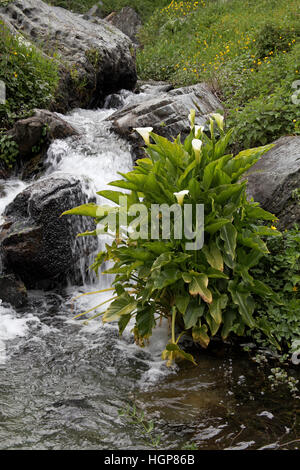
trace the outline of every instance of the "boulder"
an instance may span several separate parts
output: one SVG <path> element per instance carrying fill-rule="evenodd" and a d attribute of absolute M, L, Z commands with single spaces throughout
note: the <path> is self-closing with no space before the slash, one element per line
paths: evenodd
<path fill-rule="evenodd" d="M 294 223 L 300 224 L 300 136 L 285 136 L 274 142 L 274 147 L 268 152 L 247 172 L 246 177 L 248 180 L 247 192 L 249 197 L 260 203 L 263 208 L 275 214 L 279 218 L 278 229 L 291 228 Z"/>
<path fill-rule="evenodd" d="M 0 18 L 12 32 L 16 31 L 24 35 L 26 39 L 42 47 L 45 54 L 51 56 L 55 53 L 60 66 L 61 78 L 55 109 L 63 112 L 67 109 L 78 107 L 93 107 L 101 106 L 105 96 L 122 88 L 132 89 L 137 81 L 133 45 L 129 38 L 117 28 L 98 18 L 90 22 L 82 16 L 62 8 L 51 6 L 41 0 L 16 0 L 0 7 Z"/>
<path fill-rule="evenodd" d="M 141 19 L 137 12 L 132 8 L 127 6 L 123 8 L 120 12 L 114 13 L 104 19 L 119 29 L 135 43 L 138 44 L 137 35 L 142 25 Z"/>
<path fill-rule="evenodd" d="M 8 133 L 19 146 L 19 152 L 21 157 L 25 157 L 32 156 L 33 148 L 38 148 L 45 143 L 49 143 L 56 139 L 62 139 L 73 135 L 77 135 L 78 133 L 71 125 L 55 113 L 45 110 L 36 109 L 34 115 L 28 118 L 16 121 L 13 128 Z"/>
<path fill-rule="evenodd" d="M 23 282 L 19 280 L 12 274 L 3 275 L 3 273 L 0 277 L 0 299 L 4 302 L 10 303 L 13 307 L 18 308 L 24 306 L 27 302 L 27 291 Z"/>
<path fill-rule="evenodd" d="M 77 233 L 92 229 L 93 225 L 90 218 L 76 217 L 60 217 L 62 212 L 88 201 L 83 191 L 83 182 L 73 177 L 52 176 L 52 177 L 43 178 L 28 187 L 15 198 L 7 207 L 4 214 L 5 218 L 5 223 L 0 234 L 0 241 L 2 248 L 4 271 L 18 276 L 28 288 L 51 288 L 64 285 L 69 281 L 78 282 L 82 281 L 79 258 L 87 259 L 87 255 L 96 249 L 96 240 L 92 237 L 76 239 Z"/>
<path fill-rule="evenodd" d="M 188 116 L 191 108 L 196 109 L 196 125 L 204 125 L 207 120 L 209 114 L 222 108 L 221 102 L 218 99 L 211 91 L 207 85 L 202 83 L 165 92 L 167 84 L 152 84 L 143 84 L 140 89 L 141 93 L 137 95 L 133 103 L 126 105 L 111 115 L 108 119 L 112 124 L 112 130 L 129 140 L 132 144 L 134 153 L 138 154 L 140 146 L 144 145 L 142 138 L 135 132 L 133 132 L 133 128 L 144 127 L 153 127 L 153 131 L 169 139 L 175 138 L 179 133 L 184 137 L 189 133 L 189 125 Z"/>

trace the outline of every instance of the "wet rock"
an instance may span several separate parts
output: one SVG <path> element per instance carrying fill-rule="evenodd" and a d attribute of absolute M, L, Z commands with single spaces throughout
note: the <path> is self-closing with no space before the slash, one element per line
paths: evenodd
<path fill-rule="evenodd" d="M 3 179 L 7 179 L 9 176 L 10 172 L 6 165 L 4 161 L 0 159 L 0 180 Z"/>
<path fill-rule="evenodd" d="M 100 106 L 105 96 L 122 88 L 132 89 L 135 85 L 137 79 L 133 49 L 133 45 L 129 38 L 112 25 L 98 18 L 92 21 L 85 20 L 82 15 L 75 14 L 65 9 L 51 6 L 40 0 L 16 0 L 0 8 L 0 19 L 8 26 L 10 30 L 18 32 L 34 43 L 43 45 L 43 51 L 51 57 L 55 52 L 60 66 L 61 78 L 57 99 L 56 110 L 64 111 L 71 108 L 82 107 Z"/>
<path fill-rule="evenodd" d="M 137 35 L 142 25 L 141 19 L 137 12 L 132 8 L 127 6 L 123 8 L 120 12 L 114 12 L 104 19 L 119 29 L 135 43 L 138 44 Z"/>
<path fill-rule="evenodd" d="M 296 136 L 285 136 L 274 142 L 275 147 L 261 157 L 261 158 L 249 171 L 246 175 L 248 182 L 247 190 L 249 197 L 253 197 L 255 201 L 259 202 L 263 208 L 275 214 L 279 219 L 278 228 L 283 229 L 292 227 L 294 223 L 300 224 L 300 137 Z"/>
<path fill-rule="evenodd" d="M 5 210 L 6 223 L 0 234 L 0 242 L 2 246 L 4 268 L 20 277 L 28 288 L 51 288 L 67 284 L 68 280 L 80 283 L 81 275 L 79 264 L 80 255 L 84 260 L 96 247 L 96 241 L 92 237 L 76 239 L 77 233 L 93 229 L 91 219 L 73 216 L 60 217 L 62 212 L 88 201 L 83 191 L 83 182 L 73 177 L 49 177 L 41 179 L 21 192 Z"/>
<path fill-rule="evenodd" d="M 133 104 L 126 105 L 111 115 L 108 119 L 112 124 L 112 129 L 121 136 L 127 138 L 132 144 L 135 155 L 141 153 L 139 149 L 144 143 L 141 137 L 135 132 L 133 132 L 133 128 L 144 127 L 153 127 L 153 131 L 169 139 L 173 138 L 180 134 L 184 137 L 189 133 L 189 125 L 188 116 L 191 108 L 197 109 L 196 124 L 200 125 L 204 125 L 209 114 L 223 108 L 220 102 L 210 90 L 207 85 L 202 83 L 169 91 L 165 91 L 165 84 L 156 85 L 152 83 L 150 84 L 143 84 L 140 95 L 137 94 Z"/>
<path fill-rule="evenodd" d="M 4 302 L 10 303 L 13 307 L 18 308 L 24 306 L 27 302 L 27 291 L 23 282 L 19 280 L 12 274 L 0 274 L 0 299 Z"/>
<path fill-rule="evenodd" d="M 77 135 L 78 133 L 70 124 L 56 114 L 46 110 L 36 109 L 34 115 L 28 118 L 16 121 L 13 128 L 8 133 L 19 146 L 19 152 L 21 157 L 27 157 L 32 155 L 34 148 L 38 148 L 42 146 L 46 143 L 48 144 L 55 139 L 62 139 L 73 135 Z"/>

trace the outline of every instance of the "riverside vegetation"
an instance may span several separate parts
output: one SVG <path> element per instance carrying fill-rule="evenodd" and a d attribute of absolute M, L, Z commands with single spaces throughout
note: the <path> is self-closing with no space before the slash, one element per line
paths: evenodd
<path fill-rule="evenodd" d="M 274 264 L 270 273 L 280 269 L 280 277 L 275 285 L 270 275 L 267 283 L 263 283 L 269 251 L 264 239 L 271 238 L 271 242 L 282 237 L 274 225 L 276 217 L 255 204 L 246 200 L 246 182 L 240 182 L 241 177 L 272 145 L 242 151 L 237 155 L 227 154 L 227 148 L 234 130 L 224 131 L 223 117 L 217 113 L 211 116 L 207 131 L 194 125 L 195 111 L 190 112 L 191 132 L 182 144 L 179 136 L 172 142 L 151 132 L 151 128 L 138 130 L 145 138 L 147 158 L 139 159 L 133 171 L 121 175 L 123 180 L 112 181 L 109 185 L 131 191 L 128 195 L 119 191 L 99 191 L 99 195 L 117 204 L 120 196 L 126 197 L 128 209 L 137 202 L 141 202 L 147 207 L 150 218 L 153 204 L 183 204 L 183 200 L 192 205 L 194 214 L 197 204 L 204 204 L 205 217 L 204 232 L 204 247 L 200 250 L 186 251 L 184 235 L 179 241 L 175 234 L 175 219 L 171 224 L 171 240 L 137 239 L 124 231 L 118 218 L 115 239 L 103 252 L 99 253 L 93 267 L 97 272 L 104 261 L 114 261 L 114 266 L 105 272 L 115 275 L 112 302 L 108 308 L 98 311 L 92 318 L 103 315 L 103 322 L 118 321 L 121 335 L 130 320 L 135 319 L 134 333 L 137 343 L 142 347 L 152 334 L 154 328 L 163 316 L 171 323 L 171 338 L 161 356 L 170 364 L 177 358 L 183 358 L 195 363 L 193 356 L 180 349 L 179 341 L 183 334 L 190 334 L 194 342 L 206 348 L 214 335 L 220 335 L 224 341 L 232 333 L 239 336 L 250 334 L 257 337 L 262 333 L 275 348 L 280 348 L 281 332 L 276 328 L 283 320 L 273 313 L 271 322 L 267 312 L 280 308 L 286 317 L 296 309 L 288 335 L 283 335 L 286 341 L 292 340 L 299 330 L 299 301 L 281 296 L 282 284 L 289 280 L 290 291 L 296 294 L 299 280 L 298 248 L 300 240 L 298 232 L 291 234 L 290 239 L 283 242 L 293 249 L 286 252 L 284 259 L 278 255 L 278 264 L 286 266 L 286 272 Z M 117 207 L 88 204 L 67 211 L 63 214 L 92 216 L 101 227 L 83 235 L 95 235 L 108 232 L 107 214 L 117 212 Z M 296 271 L 292 277 L 290 270 L 293 266 Z M 150 144 L 150 136 L 155 143 Z"/>
<path fill-rule="evenodd" d="M 174 86 L 187 85 L 203 81 L 207 82 L 222 100 L 227 124 L 233 128 L 230 151 L 237 153 L 245 148 L 267 145 L 282 135 L 299 135 L 299 106 L 292 102 L 291 97 L 295 90 L 292 85 L 299 79 L 300 70 L 299 27 L 299 3 L 295 0 L 260 1 L 248 0 L 179 2 L 139 0 L 103 0 L 103 13 L 107 14 L 126 5 L 135 8 L 142 16 L 144 23 L 139 39 L 142 46 L 137 52 L 137 63 L 139 78 L 170 81 Z M 242 334 L 245 330 L 261 345 L 273 348 L 277 342 L 285 350 L 290 350 L 299 339 L 300 324 L 299 277 L 299 232 L 296 226 L 294 230 L 275 235 L 275 230 L 269 229 L 269 237 L 263 244 L 265 252 L 251 269 L 250 278 L 246 272 L 235 273 L 233 279 L 209 278 L 212 285 L 236 282 L 251 284 L 250 279 L 264 280 L 267 293 L 270 287 L 276 292 L 276 296 L 260 297 L 256 292 L 252 293 L 256 306 L 255 311 L 248 291 L 242 292 L 247 304 L 246 312 L 255 314 L 246 320 L 239 313 L 239 308 L 228 291 L 219 294 L 228 296 L 226 310 L 231 303 L 236 316 L 229 329 L 232 335 Z M 11 166 L 17 157 L 17 148 L 5 132 L 16 120 L 30 115 L 34 107 L 49 108 L 56 98 L 59 75 L 55 57 L 46 56 L 38 48 L 15 37 L 0 22 L 0 79 L 7 82 L 7 103 L 0 106 L 0 158 Z M 205 302 L 198 337 L 205 346 L 210 336 L 214 334 L 220 319 L 220 305 L 225 305 L 225 296 L 214 307 Z M 48 0 L 49 3 L 84 13 L 94 4 L 96 0 Z M 172 314 L 179 328 L 184 327 L 184 314 L 179 310 Z M 139 313 L 136 330 L 137 338 L 141 337 L 139 324 L 142 331 L 143 316 Z M 240 247 L 241 227 L 236 226 L 236 249 Z M 193 152 L 190 148 L 183 151 L 185 158 L 192 158 Z M 203 152 L 209 149 L 208 135 L 206 131 Z M 153 271 L 157 274 L 165 269 L 163 265 Z M 225 263 L 225 270 L 236 271 Z M 202 277 L 203 285 L 207 289 L 206 278 Z M 261 334 L 263 329 L 268 330 L 269 335 Z M 171 263 L 177 263 L 171 253 Z M 255 318 L 255 325 L 249 326 L 252 322 L 251 318 Z M 141 163 L 136 171 L 143 171 Z M 0 0 L 1 4 L 10 3 L 5 0 Z M 211 316 L 211 308 L 217 311 Z M 223 325 L 217 328 L 222 333 Z M 185 287 L 192 287 L 191 281 Z M 209 270 L 207 258 L 205 266 Z M 154 253 L 147 249 L 153 258 Z M 151 322 L 147 326 L 149 333 Z"/>

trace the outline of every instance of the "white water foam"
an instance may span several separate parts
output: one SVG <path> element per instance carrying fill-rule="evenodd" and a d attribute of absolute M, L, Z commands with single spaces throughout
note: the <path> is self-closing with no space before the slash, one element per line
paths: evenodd
<path fill-rule="evenodd" d="M 13 340 L 17 337 L 24 337 L 28 332 L 28 321 L 32 320 L 34 317 L 30 315 L 25 318 L 17 318 L 16 312 L 11 308 L 6 308 L 0 304 L 0 364 L 4 364 L 7 360 L 6 344 L 9 340 Z"/>
<path fill-rule="evenodd" d="M 7 205 L 11 203 L 17 195 L 25 189 L 29 185 L 21 180 L 15 179 L 11 179 L 9 180 L 0 180 L 0 225 L 5 222 L 2 216 Z"/>

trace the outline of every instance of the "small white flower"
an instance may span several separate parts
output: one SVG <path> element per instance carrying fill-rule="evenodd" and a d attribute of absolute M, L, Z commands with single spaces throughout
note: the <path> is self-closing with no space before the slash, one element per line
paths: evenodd
<path fill-rule="evenodd" d="M 222 114 L 216 113 L 212 113 L 211 116 L 216 122 L 220 130 L 221 129 L 223 132 L 224 128 L 224 116 L 220 115 Z"/>
<path fill-rule="evenodd" d="M 190 112 L 189 116 L 190 126 L 192 130 L 194 128 L 195 118 L 196 113 L 195 109 L 191 109 Z"/>
<path fill-rule="evenodd" d="M 179 205 L 182 205 L 183 204 L 184 196 L 188 194 L 189 194 L 189 190 L 183 190 L 179 192 L 175 192 L 173 193 L 177 199 Z"/>
<path fill-rule="evenodd" d="M 204 126 L 201 126 L 195 125 L 195 138 L 198 139 L 203 132 L 204 130 Z"/>
<path fill-rule="evenodd" d="M 153 128 L 151 127 L 145 127 L 143 128 L 136 128 L 132 129 L 134 130 L 140 134 L 144 140 L 147 145 L 150 145 L 150 135 L 149 135 L 153 130 Z"/>
<path fill-rule="evenodd" d="M 200 158 L 201 150 L 203 143 L 201 140 L 197 139 L 193 139 L 192 142 L 192 147 L 194 151 L 195 155 L 196 162 L 199 163 L 200 163 Z"/>
<path fill-rule="evenodd" d="M 196 152 L 201 150 L 203 143 L 200 139 L 193 139 L 192 142 L 192 146 L 194 151 Z"/>

